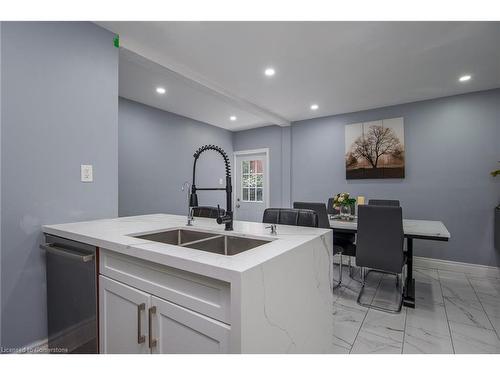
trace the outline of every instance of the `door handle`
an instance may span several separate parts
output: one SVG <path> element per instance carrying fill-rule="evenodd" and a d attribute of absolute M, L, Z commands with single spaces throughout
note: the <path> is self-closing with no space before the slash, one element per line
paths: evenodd
<path fill-rule="evenodd" d="M 151 306 L 148 311 L 149 315 L 148 323 L 149 337 L 149 348 L 153 348 L 157 346 L 157 340 L 153 338 L 152 326 L 152 322 L 153 314 L 157 313 L 156 312 L 156 306 Z"/>
<path fill-rule="evenodd" d="M 94 256 L 95 255 L 91 254 L 83 255 L 75 251 L 70 250 L 55 246 L 55 244 L 51 243 L 47 243 L 45 244 L 41 244 L 39 247 L 49 253 L 80 261 L 85 263 L 93 260 Z"/>
<path fill-rule="evenodd" d="M 240 204 L 236 204 L 236 208 L 240 208 Z"/>
<path fill-rule="evenodd" d="M 141 312 L 145 310 L 145 303 L 142 303 L 137 306 L 137 341 L 140 345 L 141 344 L 145 342 L 145 335 L 142 334 L 141 329 Z"/>

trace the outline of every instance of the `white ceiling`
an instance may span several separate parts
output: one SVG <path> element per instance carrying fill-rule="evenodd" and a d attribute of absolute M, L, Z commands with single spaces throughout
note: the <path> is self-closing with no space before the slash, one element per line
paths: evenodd
<path fill-rule="evenodd" d="M 230 130 L 238 130 L 268 125 L 272 123 L 237 106 L 230 98 L 218 94 L 202 85 L 130 51 L 125 49 L 121 49 L 119 67 L 119 92 L 120 96 L 158 108 Z M 163 95 L 157 95 L 155 87 L 163 87 L 168 91 Z M 231 116 L 237 116 L 236 122 L 229 121 Z"/>
<path fill-rule="evenodd" d="M 500 87 L 500 22 L 99 22 L 100 25 L 119 34 L 122 46 L 133 52 L 122 51 L 120 62 L 120 95 L 144 103 L 232 130 L 237 130 L 271 124 L 286 125 L 293 121 Z M 160 98 L 154 91 L 156 85 L 164 82 L 168 94 Z M 277 69 L 273 78 L 264 77 L 263 71 L 268 65 Z M 458 83 L 458 76 L 471 73 L 472 79 L 466 83 Z M 318 103 L 319 109 L 314 112 L 309 108 L 312 103 Z M 239 118 L 236 122 L 229 122 L 228 117 L 234 114 Z"/>

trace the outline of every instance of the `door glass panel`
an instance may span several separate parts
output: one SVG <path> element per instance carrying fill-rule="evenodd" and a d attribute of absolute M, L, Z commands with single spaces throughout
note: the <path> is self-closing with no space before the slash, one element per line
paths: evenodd
<path fill-rule="evenodd" d="M 248 200 L 249 194 L 249 189 L 247 188 L 243 188 L 243 201 L 248 201 L 249 199 Z"/>
<path fill-rule="evenodd" d="M 251 187 L 255 187 L 254 175 L 253 177 L 253 175 L 249 175 L 247 180 L 248 182 L 248 186 Z"/>
<path fill-rule="evenodd" d="M 263 189 L 261 188 L 257 188 L 256 191 L 257 192 L 256 196 L 256 200 L 259 201 L 263 201 Z"/>
<path fill-rule="evenodd" d="M 249 201 L 256 201 L 255 190 L 256 189 L 250 189 L 250 194 Z"/>
<path fill-rule="evenodd" d="M 258 174 L 254 177 L 256 177 L 256 187 L 258 187 L 262 188 L 263 186 L 263 176 L 262 174 Z"/>
<path fill-rule="evenodd" d="M 249 161 L 242 161 L 242 173 L 249 173 Z"/>
<path fill-rule="evenodd" d="M 247 174 L 243 174 L 242 177 L 242 187 L 244 187 L 244 188 L 249 186 L 249 175 Z"/>
<path fill-rule="evenodd" d="M 263 173 L 262 162 L 261 160 L 256 160 L 255 163 L 256 173 Z"/>

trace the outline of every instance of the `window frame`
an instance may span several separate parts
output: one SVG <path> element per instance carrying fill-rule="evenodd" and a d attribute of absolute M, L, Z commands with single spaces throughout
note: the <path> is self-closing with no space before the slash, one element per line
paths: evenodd
<path fill-rule="evenodd" d="M 241 160 L 240 169 L 240 190 L 241 202 L 248 203 L 265 203 L 264 196 L 265 173 L 264 172 L 265 168 L 264 164 L 266 160 L 258 159 Z M 245 175 L 247 179 L 252 177 L 256 180 L 258 176 L 262 176 L 262 183 L 260 187 L 256 182 L 252 187 L 248 183 L 246 187 L 244 183 Z M 261 163 L 261 168 L 262 172 L 251 172 L 251 168 L 250 166 L 252 161 Z M 248 168 L 245 174 L 243 164 L 248 162 Z M 261 200 L 257 200 L 259 188 L 261 192 Z M 248 199 L 244 199 L 245 195 L 244 192 L 246 188 L 248 193 L 247 196 Z M 255 192 L 254 193 L 254 200 L 251 200 L 251 191 Z M 257 170 L 257 168 L 254 169 Z"/>

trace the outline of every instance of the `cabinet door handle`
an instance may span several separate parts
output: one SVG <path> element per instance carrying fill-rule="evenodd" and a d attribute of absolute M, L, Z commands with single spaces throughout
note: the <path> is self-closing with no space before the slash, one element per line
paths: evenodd
<path fill-rule="evenodd" d="M 145 310 L 145 303 L 142 303 L 137 306 L 137 341 L 140 345 L 141 344 L 145 342 L 145 335 L 142 334 L 141 329 L 141 312 Z"/>
<path fill-rule="evenodd" d="M 156 306 L 151 306 L 148 311 L 149 313 L 149 319 L 148 323 L 149 333 L 149 348 L 152 348 L 156 347 L 157 344 L 157 340 L 153 338 L 152 325 L 153 314 L 157 313 L 156 312 Z"/>

